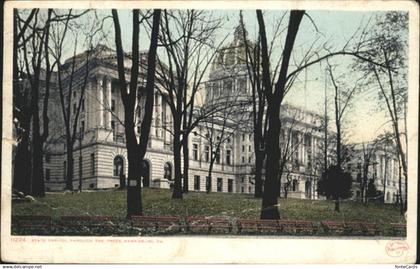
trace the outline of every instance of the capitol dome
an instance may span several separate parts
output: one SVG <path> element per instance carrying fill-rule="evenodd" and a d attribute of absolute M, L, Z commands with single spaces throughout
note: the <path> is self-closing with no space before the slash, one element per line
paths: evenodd
<path fill-rule="evenodd" d="M 251 49 L 255 46 L 253 42 L 247 39 L 248 33 L 243 25 L 242 16 L 241 16 L 238 24 L 233 33 L 233 40 L 228 44 L 219 49 L 212 64 L 209 76 L 209 79 L 206 84 L 206 99 L 208 103 L 217 102 L 225 98 L 229 98 L 232 102 L 248 100 L 251 95 L 251 91 L 250 87 L 246 62 L 245 38 Z"/>
<path fill-rule="evenodd" d="M 235 29 L 233 35 L 233 40 L 227 45 L 220 48 L 213 62 L 211 71 L 214 72 L 221 69 L 225 69 L 234 67 L 238 65 L 245 65 L 246 61 L 245 38 L 246 38 L 248 45 L 252 48 L 255 44 L 247 38 L 248 34 L 247 30 L 243 26 L 242 28 L 243 22 L 242 17 L 241 17 L 238 25 Z"/>

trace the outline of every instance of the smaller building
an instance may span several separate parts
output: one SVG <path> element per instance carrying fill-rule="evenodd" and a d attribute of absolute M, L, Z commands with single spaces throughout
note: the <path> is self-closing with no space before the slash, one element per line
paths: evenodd
<path fill-rule="evenodd" d="M 354 156 L 345 168 L 353 176 L 353 199 L 360 199 L 366 195 L 369 180 L 373 180 L 376 189 L 383 194 L 374 198 L 382 200 L 385 197 L 385 203 L 397 203 L 400 194 L 399 189 L 399 178 L 402 177 L 402 168 L 399 164 L 399 162 L 396 149 L 392 142 L 375 141 L 377 142 L 363 143 L 354 145 Z M 405 194 L 405 184 L 402 178 L 401 183 L 402 194 Z"/>

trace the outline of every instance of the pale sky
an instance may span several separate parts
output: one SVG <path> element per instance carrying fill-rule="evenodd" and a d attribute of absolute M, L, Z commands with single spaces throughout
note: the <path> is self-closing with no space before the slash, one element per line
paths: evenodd
<path fill-rule="evenodd" d="M 305 15 L 300 26 L 294 49 L 294 56 L 298 59 L 307 51 L 313 40 L 318 39 L 318 46 L 327 43 L 332 51 L 339 50 L 357 29 L 361 25 L 365 25 L 371 19 L 371 25 L 374 21 L 374 16 L 381 12 L 362 12 L 354 11 L 350 12 L 338 11 L 308 11 L 308 15 L 312 18 L 313 22 Z M 344 129 L 344 136 L 351 142 L 358 142 L 371 140 L 389 128 L 387 112 L 378 110 L 378 89 L 362 89 L 361 93 L 355 96 L 345 118 Z M 327 85 L 327 93 L 329 101 L 329 118 L 333 118 L 332 96 L 333 90 L 329 77 L 325 85 L 325 63 L 320 63 L 312 66 L 302 73 L 285 99 L 288 103 L 300 106 L 319 113 L 324 113 L 324 87 Z M 340 77 L 341 82 L 348 87 L 353 87 L 355 80 L 359 75 L 349 68 L 352 59 L 348 56 L 344 57 L 339 56 L 329 61 L 336 67 L 334 76 Z M 231 32 L 227 42 L 232 41 L 234 28 L 239 24 L 239 10 L 215 10 L 212 15 L 222 18 L 225 22 L 217 38 L 221 39 Z M 119 16 L 122 30 L 123 46 L 125 51 L 131 51 L 131 39 L 132 23 L 131 10 L 119 10 Z M 247 10 L 243 12 L 244 22 L 249 34 L 249 39 L 255 40 L 258 27 L 254 10 Z M 266 11 L 264 15 L 269 40 L 275 21 L 282 16 L 283 10 Z M 108 30 L 108 37 L 106 43 L 109 47 L 115 48 L 112 19 L 107 19 L 103 27 Z M 140 31 L 140 50 L 148 50 L 149 41 L 145 32 Z M 111 10 L 101 10 L 98 14 L 102 16 L 111 15 Z M 281 39 L 277 42 L 281 45 L 285 42 Z M 274 55 L 273 59 L 278 59 L 278 55 Z M 288 70 L 293 70 L 294 66 L 290 66 Z M 284 23 L 289 19 L 286 15 Z M 333 121 L 329 126 L 334 127 Z"/>

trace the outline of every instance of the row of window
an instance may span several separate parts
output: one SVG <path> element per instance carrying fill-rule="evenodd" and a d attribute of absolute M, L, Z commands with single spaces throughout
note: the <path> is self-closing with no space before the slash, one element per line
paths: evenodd
<path fill-rule="evenodd" d="M 199 160 L 199 157 L 198 144 L 193 143 L 193 159 L 197 161 Z M 204 155 L 204 159 L 206 162 L 210 162 L 210 146 L 205 146 Z M 231 150 L 226 150 L 226 163 L 227 165 L 231 165 L 232 163 L 232 154 Z M 219 165 L 221 161 L 220 156 L 220 150 L 217 150 L 217 152 L 215 152 L 215 162 Z"/>
<path fill-rule="evenodd" d="M 199 191 L 201 187 L 201 181 L 200 176 L 196 175 L 194 177 L 194 190 Z M 222 192 L 223 190 L 223 178 L 217 178 L 217 192 Z M 234 180 L 232 179 L 228 179 L 228 191 L 229 193 L 233 192 L 233 184 Z M 212 182 L 209 177 L 206 177 L 205 187 L 211 190 L 211 186 Z"/>
<path fill-rule="evenodd" d="M 212 89 L 209 92 L 213 94 L 214 97 L 220 96 L 225 94 L 230 93 L 235 89 L 235 85 L 238 88 L 241 93 L 245 93 L 246 91 L 246 79 L 241 78 L 236 80 L 226 79 L 218 82 L 210 83 L 209 82 L 208 87 Z M 231 61 L 233 65 L 233 60 L 231 60 Z"/>
<path fill-rule="evenodd" d="M 253 142 L 252 139 L 252 134 L 250 134 L 252 133 L 248 134 L 249 142 Z M 242 135 L 242 141 L 245 141 L 246 139 L 246 135 L 244 132 Z"/>
<path fill-rule="evenodd" d="M 114 160 L 113 171 L 113 176 L 119 176 L 123 174 L 124 174 L 124 161 L 122 157 L 121 156 L 117 156 Z M 90 162 L 91 176 L 95 176 L 95 155 L 93 152 L 90 156 Z M 79 178 L 82 174 L 83 170 L 83 160 L 81 156 L 79 158 Z M 65 181 L 67 174 L 67 163 L 65 160 L 63 163 L 63 178 Z M 50 170 L 48 167 L 45 171 L 45 180 L 48 181 L 50 180 Z M 48 158 L 48 163 L 50 158 L 51 157 L 46 157 L 47 160 Z M 45 155 L 48 156 L 50 155 Z"/>
<path fill-rule="evenodd" d="M 392 184 L 395 188 L 396 184 L 396 181 L 386 180 L 386 185 L 389 186 Z M 357 182 L 361 182 L 362 180 L 362 175 L 359 171 L 359 173 L 357 173 L 356 180 Z M 383 185 L 385 180 L 381 179 L 379 181 L 381 185 Z M 376 174 L 374 174 L 374 177 L 376 177 Z"/>
<path fill-rule="evenodd" d="M 196 175 L 194 177 L 194 190 L 199 191 L 201 190 L 201 181 L 200 176 Z M 223 178 L 217 178 L 217 189 L 216 187 L 217 192 L 222 192 L 223 190 Z M 231 193 L 233 192 L 233 188 L 234 180 L 232 179 L 228 179 L 228 186 L 227 190 L 230 194 Z M 213 189 L 212 188 L 212 181 L 208 179 L 210 178 L 206 176 L 206 180 L 204 183 L 209 190 Z M 245 193 L 245 188 L 242 184 L 241 189 L 241 193 Z M 252 191 L 252 187 L 248 185 L 248 192 L 251 193 Z M 241 181 L 243 184 L 244 180 L 244 177 L 242 177 Z M 250 180 L 251 182 L 251 177 Z"/>
<path fill-rule="evenodd" d="M 250 144 L 248 147 L 248 152 L 252 152 L 252 147 Z M 242 145 L 242 151 L 244 154 L 245 150 L 245 145 Z"/>
<path fill-rule="evenodd" d="M 227 165 L 231 165 L 233 164 L 233 160 L 232 151 L 230 150 L 226 150 L 226 163 Z M 198 144 L 193 143 L 193 159 L 197 161 L 199 160 L 199 155 Z M 210 146 L 205 146 L 204 155 L 204 161 L 209 162 L 210 162 Z M 221 160 L 220 159 L 220 153 L 218 150 L 215 154 L 215 160 L 216 164 L 220 164 Z M 243 164 L 246 163 L 246 157 L 242 155 L 241 159 Z M 252 156 L 248 156 L 248 163 L 252 163 Z"/>
<path fill-rule="evenodd" d="M 95 175 L 95 154 L 93 153 L 91 153 L 90 158 L 90 175 L 93 176 Z M 81 177 L 83 173 L 83 157 L 81 156 L 79 156 L 79 177 Z M 66 180 L 67 174 L 67 161 L 63 161 L 63 179 Z M 47 168 L 45 171 L 45 180 L 48 181 L 50 180 L 50 169 Z M 49 158 L 47 153 L 46 157 L 46 161 L 48 157 L 48 159 L 47 163 L 49 162 Z"/>

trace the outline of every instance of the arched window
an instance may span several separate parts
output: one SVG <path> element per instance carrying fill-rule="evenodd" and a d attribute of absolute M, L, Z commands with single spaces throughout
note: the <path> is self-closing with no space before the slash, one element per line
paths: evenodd
<path fill-rule="evenodd" d="M 311 185 L 312 185 L 310 181 L 309 180 L 305 182 L 305 197 L 307 198 L 311 198 Z"/>
<path fill-rule="evenodd" d="M 164 165 L 164 178 L 168 180 L 172 180 L 172 167 L 171 163 L 167 162 Z"/>
<path fill-rule="evenodd" d="M 116 156 L 114 159 L 114 170 L 113 175 L 115 176 L 119 176 L 123 174 L 124 172 L 124 161 L 122 157 L 120 156 Z"/>
<path fill-rule="evenodd" d="M 298 189 L 298 182 L 295 178 L 292 182 L 292 189 L 293 191 L 297 191 Z"/>

